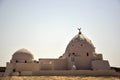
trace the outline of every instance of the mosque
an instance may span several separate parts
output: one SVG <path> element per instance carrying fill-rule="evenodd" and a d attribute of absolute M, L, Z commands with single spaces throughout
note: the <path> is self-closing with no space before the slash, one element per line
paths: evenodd
<path fill-rule="evenodd" d="M 114 69 L 112 69 L 108 61 L 109 60 L 103 60 L 102 54 L 96 53 L 95 48 L 95 47 L 90 39 L 87 38 L 79 29 L 79 31 L 77 35 L 71 40 L 67 46 L 65 51 L 63 55 L 56 59 L 52 58 L 49 59 L 45 58 L 39 58 L 39 60 L 34 60 L 34 57 L 32 53 L 26 49 L 23 48 L 18 50 L 13 54 L 11 59 L 9 63 L 8 61 L 6 64 L 6 67 L 0 67 L 0 76 L 65 76 L 71 76 L 69 75 L 75 76 L 84 75 L 97 76 L 108 75 L 106 76 L 116 75 L 114 76 L 119 75 L 120 77 L 120 72 L 119 72 Z"/>

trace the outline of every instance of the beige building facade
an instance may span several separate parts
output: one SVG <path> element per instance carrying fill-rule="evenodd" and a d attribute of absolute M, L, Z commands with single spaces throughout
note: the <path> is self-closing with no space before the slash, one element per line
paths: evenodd
<path fill-rule="evenodd" d="M 8 61 L 6 67 L 5 72 L 1 72 L 0 75 L 3 76 L 25 76 L 48 75 L 120 75 L 120 73 L 115 71 L 116 70 L 111 69 L 110 65 L 108 61 L 109 60 L 103 60 L 102 54 L 96 53 L 95 48 L 91 40 L 86 37 L 80 30 L 79 33 L 74 37 L 73 38 L 69 43 L 66 48 L 65 53 L 63 55 L 56 59 L 48 59 L 40 58 L 38 61 L 34 60 L 34 57 L 32 53 L 26 49 L 23 48 L 17 51 L 13 54 L 11 59 L 9 63 Z"/>

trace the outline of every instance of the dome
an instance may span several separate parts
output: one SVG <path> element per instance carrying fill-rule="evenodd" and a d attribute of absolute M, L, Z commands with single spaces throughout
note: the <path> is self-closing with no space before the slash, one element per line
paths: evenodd
<path fill-rule="evenodd" d="M 17 61 L 24 60 L 29 60 L 30 61 L 34 59 L 33 54 L 32 56 L 31 52 L 26 49 L 23 48 L 19 50 L 14 53 L 12 57 L 12 60 L 19 60 Z"/>
<path fill-rule="evenodd" d="M 88 39 L 85 35 L 80 32 L 74 37 L 73 38 L 69 43 L 66 48 L 65 53 L 64 52 L 63 57 L 65 57 L 72 53 L 73 53 L 77 55 L 84 55 L 84 53 L 87 54 L 85 53 L 89 54 L 87 53 L 92 54 L 95 52 L 95 48 L 93 44 L 90 39 Z"/>

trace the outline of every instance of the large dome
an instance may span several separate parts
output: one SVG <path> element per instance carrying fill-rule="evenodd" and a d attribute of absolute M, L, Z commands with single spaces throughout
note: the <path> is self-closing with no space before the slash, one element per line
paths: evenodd
<path fill-rule="evenodd" d="M 91 54 L 95 53 L 95 48 L 93 44 L 90 39 L 88 39 L 85 35 L 80 32 L 69 42 L 69 44 L 67 46 L 64 54 L 63 57 L 67 57 L 69 54 L 74 53 L 77 55 L 84 55 L 85 53 L 85 56 L 87 52 L 87 54 Z"/>
<path fill-rule="evenodd" d="M 17 61 L 24 60 L 29 60 L 30 61 L 34 59 L 34 58 L 31 52 L 26 49 L 22 48 L 23 49 L 20 49 L 13 54 L 12 56 L 12 60 L 19 60 Z"/>

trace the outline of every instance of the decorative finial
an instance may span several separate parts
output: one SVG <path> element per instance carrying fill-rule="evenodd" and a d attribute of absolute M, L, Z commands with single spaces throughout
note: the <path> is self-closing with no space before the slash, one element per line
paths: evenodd
<path fill-rule="evenodd" d="M 81 28 L 78 28 L 79 32 L 80 35 L 81 33 Z"/>

